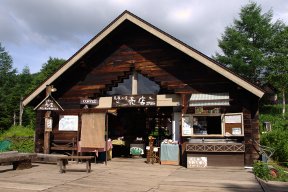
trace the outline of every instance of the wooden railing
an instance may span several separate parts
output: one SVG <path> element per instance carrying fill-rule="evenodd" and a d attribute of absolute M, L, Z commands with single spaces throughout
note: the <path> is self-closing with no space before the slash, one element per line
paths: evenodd
<path fill-rule="evenodd" d="M 245 145 L 241 143 L 186 143 L 186 152 L 245 152 Z"/>

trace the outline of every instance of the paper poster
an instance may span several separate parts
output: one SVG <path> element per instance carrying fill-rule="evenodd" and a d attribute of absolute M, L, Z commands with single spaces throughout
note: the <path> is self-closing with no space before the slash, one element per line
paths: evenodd
<path fill-rule="evenodd" d="M 191 128 L 192 124 L 191 117 L 189 116 L 185 116 L 187 117 L 183 117 L 182 120 L 182 131 L 183 131 L 182 135 L 192 135 L 192 126 Z"/>
<path fill-rule="evenodd" d="M 78 116 L 74 115 L 60 115 L 59 120 L 59 131 L 78 131 Z"/>
<path fill-rule="evenodd" d="M 207 167 L 207 157 L 187 157 L 187 168 L 203 168 Z"/>
<path fill-rule="evenodd" d="M 242 123 L 242 120 L 241 115 L 226 115 L 225 118 L 225 123 Z"/>

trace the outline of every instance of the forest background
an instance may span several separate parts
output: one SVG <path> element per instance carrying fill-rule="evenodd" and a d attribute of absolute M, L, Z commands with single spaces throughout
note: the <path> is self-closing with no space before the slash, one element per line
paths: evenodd
<path fill-rule="evenodd" d="M 263 13 L 261 6 L 252 2 L 241 8 L 239 15 L 239 19 L 234 19 L 232 25 L 226 27 L 224 32 L 218 41 L 221 52 L 215 54 L 212 58 L 260 87 L 270 87 L 279 98 L 271 103 L 270 99 L 260 99 L 260 120 L 261 144 L 271 147 L 276 150 L 273 157 L 276 161 L 283 162 L 288 162 L 288 124 L 286 110 L 286 97 L 288 85 L 288 26 L 281 21 L 273 19 L 273 10 Z M 0 141 L 5 139 L 14 137 L 16 134 L 29 137 L 33 137 L 33 131 L 35 127 L 35 112 L 32 107 L 27 106 L 23 109 L 22 100 L 26 96 L 44 81 L 48 77 L 58 69 L 61 65 L 65 63 L 65 59 L 50 57 L 46 63 L 42 64 L 42 68 L 39 72 L 31 74 L 28 65 L 19 73 L 13 66 L 13 59 L 5 49 L 5 46 L 0 43 Z M 21 144 L 23 151 L 33 151 L 33 142 L 27 145 Z M 272 126 L 272 131 L 266 132 L 263 122 L 270 122 Z"/>

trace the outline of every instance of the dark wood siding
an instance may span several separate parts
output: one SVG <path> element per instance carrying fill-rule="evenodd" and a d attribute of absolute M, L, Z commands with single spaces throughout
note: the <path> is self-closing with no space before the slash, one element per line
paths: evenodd
<path fill-rule="evenodd" d="M 77 99 L 81 97 L 92 97 L 105 95 L 105 93 L 124 79 L 128 78 L 131 73 L 132 69 L 142 74 L 160 85 L 162 92 L 179 93 L 204 92 L 207 90 L 214 92 L 225 89 L 228 91 L 229 87 L 236 85 L 221 75 L 176 49 L 166 43 L 129 22 L 127 22 L 110 34 L 98 45 L 94 48 L 77 63 L 55 81 L 54 86 L 58 85 L 62 87 L 55 96 L 62 100 L 73 99 Z M 69 105 L 73 104 L 70 101 Z"/>
<path fill-rule="evenodd" d="M 107 36 L 57 79 L 52 83 L 57 89 L 53 96 L 65 110 L 62 114 L 78 114 L 79 118 L 82 112 L 80 104 L 80 98 L 107 96 L 105 93 L 128 77 L 134 70 L 160 85 L 160 94 L 166 94 L 170 93 L 186 95 L 188 97 L 183 97 L 186 102 L 183 107 L 187 107 L 187 99 L 189 99 L 189 94 L 194 93 L 229 92 L 231 100 L 229 107 L 222 108 L 225 113 L 236 113 L 243 112 L 244 116 L 244 140 L 246 147 L 245 158 L 245 165 L 251 165 L 253 161 L 259 157 L 255 148 L 251 143 L 251 139 L 259 140 L 258 103 L 258 97 L 221 75 L 221 72 L 216 72 L 198 61 L 192 58 L 175 48 L 128 21 L 127 20 Z M 44 126 L 44 112 L 37 112 L 36 141 L 36 151 L 42 151 Z M 58 113 L 54 113 L 55 117 L 53 131 L 54 136 L 68 138 L 75 137 L 75 133 L 68 133 L 64 134 L 57 132 L 57 119 Z M 35 100 L 39 103 L 44 97 L 45 93 L 41 93 Z M 186 111 L 191 113 L 192 108 Z"/>
<path fill-rule="evenodd" d="M 44 132 L 45 122 L 44 115 L 45 117 L 45 112 L 43 111 L 37 111 L 36 116 L 36 120 L 35 137 L 35 152 L 39 153 L 43 153 L 44 147 L 43 149 L 44 143 Z"/>
<path fill-rule="evenodd" d="M 207 157 L 207 166 L 220 166 L 227 167 L 232 166 L 243 167 L 244 163 L 244 154 L 242 153 L 203 153 L 190 153 L 189 152 L 188 157 Z"/>

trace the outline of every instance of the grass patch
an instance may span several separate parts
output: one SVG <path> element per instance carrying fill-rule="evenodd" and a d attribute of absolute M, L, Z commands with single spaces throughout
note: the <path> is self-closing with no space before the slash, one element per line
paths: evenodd
<path fill-rule="evenodd" d="M 9 129 L 1 134 L 0 135 L 0 140 L 4 146 L 4 143 L 6 146 L 1 148 L 0 146 L 2 152 L 5 151 L 13 151 L 13 150 L 21 152 L 34 152 L 34 130 L 30 127 L 16 126 L 14 126 Z M 7 143 L 8 142 L 11 144 L 7 145 Z"/>

